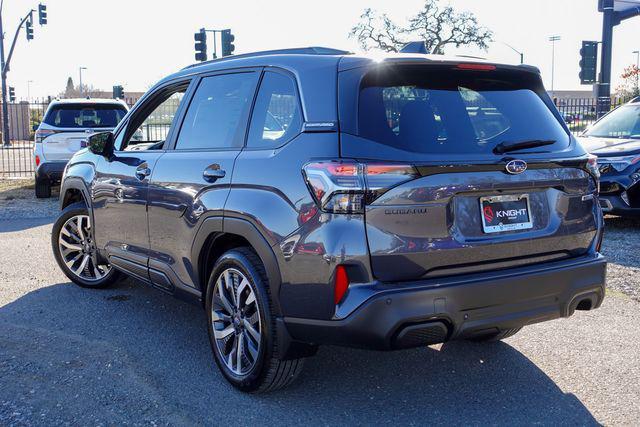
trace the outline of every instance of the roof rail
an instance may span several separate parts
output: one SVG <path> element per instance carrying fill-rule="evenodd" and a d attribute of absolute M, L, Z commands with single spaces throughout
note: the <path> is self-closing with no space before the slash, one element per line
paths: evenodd
<path fill-rule="evenodd" d="M 320 55 L 345 55 L 353 53 L 351 52 L 338 49 L 323 47 L 302 47 L 300 48 L 292 48 L 261 51 L 224 57 L 189 65 L 183 69 L 187 69 L 202 65 L 204 64 L 215 63 L 232 59 L 256 57 L 258 56 L 289 54 Z"/>

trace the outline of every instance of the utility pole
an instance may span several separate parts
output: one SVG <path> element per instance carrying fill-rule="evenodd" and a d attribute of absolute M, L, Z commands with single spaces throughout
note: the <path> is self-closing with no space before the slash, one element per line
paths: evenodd
<path fill-rule="evenodd" d="M 79 89 L 80 97 L 84 96 L 83 95 L 82 76 L 82 70 L 87 70 L 87 67 L 80 66 L 79 69 Z"/>
<path fill-rule="evenodd" d="M 549 41 L 553 42 L 552 43 L 552 61 L 551 80 L 551 92 L 554 92 L 554 88 L 555 66 L 555 42 L 561 40 L 561 36 L 556 35 L 554 36 L 549 37 Z"/>

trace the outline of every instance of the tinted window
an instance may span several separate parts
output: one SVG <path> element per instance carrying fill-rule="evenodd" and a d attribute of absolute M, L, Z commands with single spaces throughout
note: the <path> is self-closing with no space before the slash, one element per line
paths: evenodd
<path fill-rule="evenodd" d="M 115 127 L 125 115 L 127 111 L 124 106 L 118 105 L 61 104 L 52 107 L 48 112 L 44 120 L 45 123 L 53 126 L 65 128 L 96 128 L 100 127 L 111 128 Z"/>
<path fill-rule="evenodd" d="M 542 88 L 530 73 L 461 71 L 450 70 L 440 71 L 416 66 L 410 67 L 396 67 L 371 73 L 363 78 L 358 101 L 358 121 L 357 134 L 374 142 L 369 149 L 375 153 L 377 144 L 412 153 L 437 154 L 470 154 L 477 153 L 490 154 L 497 143 L 528 140 L 555 140 L 558 144 L 533 150 L 546 150 L 567 146 L 570 137 L 541 97 Z"/>
<path fill-rule="evenodd" d="M 640 105 L 627 105 L 617 109 L 595 124 L 585 133 L 586 136 L 620 138 L 640 138 Z"/>
<path fill-rule="evenodd" d="M 250 147 L 268 148 L 280 146 L 299 133 L 302 123 L 301 112 L 294 79 L 280 73 L 266 72 L 263 78 L 254 109 L 248 143 Z"/>
<path fill-rule="evenodd" d="M 183 123 L 176 145 L 177 149 L 207 149 L 241 147 L 243 143 L 243 139 L 249 110 L 254 94 L 257 77 L 257 73 L 239 73 L 207 77 L 202 79 L 190 104 Z"/>

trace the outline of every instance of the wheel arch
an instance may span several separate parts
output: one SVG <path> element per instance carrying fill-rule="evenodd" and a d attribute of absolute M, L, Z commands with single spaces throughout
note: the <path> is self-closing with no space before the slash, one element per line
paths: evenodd
<path fill-rule="evenodd" d="M 72 203 L 83 201 L 84 202 L 92 217 L 92 207 L 89 189 L 84 181 L 77 177 L 69 177 L 63 181 L 60 191 L 60 209 L 62 210 Z"/>
<path fill-rule="evenodd" d="M 198 281 L 203 297 L 206 293 L 206 288 L 215 260 L 226 251 L 238 247 L 248 247 L 255 251 L 263 264 L 268 278 L 272 298 L 273 308 L 277 316 L 282 316 L 279 300 L 279 293 L 281 281 L 280 271 L 275 254 L 265 238 L 255 226 L 246 220 L 234 218 L 211 217 L 204 220 L 196 235 L 192 249 L 192 259 L 196 261 L 195 270 L 198 276 Z"/>

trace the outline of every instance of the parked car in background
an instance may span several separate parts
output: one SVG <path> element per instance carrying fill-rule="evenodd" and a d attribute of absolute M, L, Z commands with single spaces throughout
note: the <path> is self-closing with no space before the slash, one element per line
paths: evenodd
<path fill-rule="evenodd" d="M 194 300 L 205 308 L 212 355 L 226 380 L 246 392 L 270 391 L 290 384 L 319 345 L 340 345 L 383 350 L 393 350 L 463 339 L 490 341 L 509 337 L 527 325 L 599 307 L 604 297 L 606 262 L 599 252 L 604 221 L 597 200 L 597 168 L 564 122 L 543 87 L 539 71 L 535 67 L 497 64 L 467 58 L 414 54 L 392 54 L 373 58 L 325 48 L 302 48 L 234 56 L 191 66 L 160 81 L 140 100 L 115 131 L 90 136 L 88 149 L 76 153 L 69 163 L 61 189 L 61 212 L 52 229 L 52 250 L 61 269 L 76 284 L 90 288 L 108 287 L 123 272 L 168 293 Z"/>
<path fill-rule="evenodd" d="M 74 153 L 86 146 L 87 138 L 94 133 L 113 130 L 128 111 L 127 104 L 119 100 L 103 99 L 65 99 L 52 101 L 49 105 L 42 121 L 35 131 L 34 157 L 35 169 L 35 193 L 38 198 L 51 197 L 51 187 L 60 181 L 65 166 Z"/>
<path fill-rule="evenodd" d="M 587 129 L 579 139 L 586 150 L 597 157 L 600 174 L 600 201 L 604 212 L 625 216 L 640 216 L 640 96 L 610 112 Z"/>

